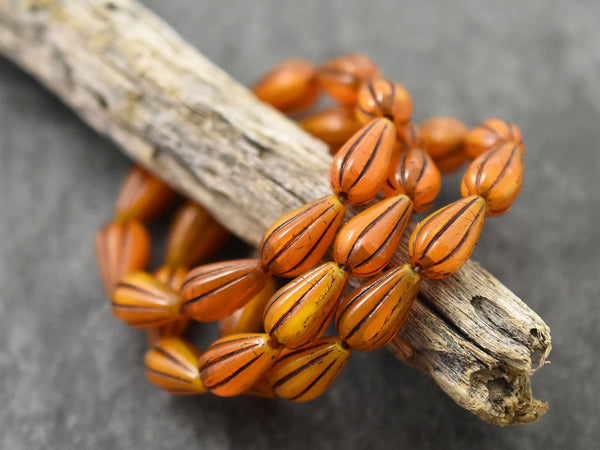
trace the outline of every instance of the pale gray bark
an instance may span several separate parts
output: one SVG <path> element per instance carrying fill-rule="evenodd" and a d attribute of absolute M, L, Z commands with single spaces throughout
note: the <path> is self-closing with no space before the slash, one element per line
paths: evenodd
<path fill-rule="evenodd" d="M 0 0 L 0 51 L 38 79 L 72 108 L 90 125 L 119 144 L 129 156 L 207 207 L 222 223 L 247 242 L 257 245 L 265 229 L 283 213 L 330 193 L 325 174 L 330 160 L 326 146 L 308 135 L 271 108 L 258 102 L 250 93 L 194 50 L 163 22 L 132 0 Z M 517 297 L 477 264 L 470 262 L 456 275 L 443 281 L 424 281 L 421 293 L 403 329 L 390 346 L 396 356 L 429 375 L 456 402 L 488 422 L 502 425 L 534 422 L 545 413 L 548 405 L 532 398 L 529 377 L 544 364 L 551 348 L 549 327 Z M 395 262 L 406 259 L 400 250 Z"/>

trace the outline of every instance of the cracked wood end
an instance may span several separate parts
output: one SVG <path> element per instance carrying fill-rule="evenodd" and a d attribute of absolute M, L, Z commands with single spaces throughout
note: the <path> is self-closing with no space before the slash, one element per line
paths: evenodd
<path fill-rule="evenodd" d="M 252 96 L 248 91 L 199 54 L 162 21 L 132 0 L 0 0 L 0 51 L 38 79 L 78 113 L 87 123 L 119 144 L 125 153 L 207 208 L 234 233 L 256 246 L 265 230 L 278 216 L 307 202 L 330 193 L 325 174 L 330 160 L 326 146 L 302 131 L 296 125 Z M 488 422 L 502 425 L 534 422 L 545 413 L 548 405 L 532 398 L 529 378 L 544 363 L 550 351 L 550 330 L 543 320 L 490 274 L 471 261 L 454 276 L 442 281 L 423 281 L 422 292 L 402 330 L 389 347 L 396 356 L 426 373 L 457 403 Z M 407 258 L 398 252 L 395 263 Z M 406 248 L 407 233 L 400 248 Z"/>

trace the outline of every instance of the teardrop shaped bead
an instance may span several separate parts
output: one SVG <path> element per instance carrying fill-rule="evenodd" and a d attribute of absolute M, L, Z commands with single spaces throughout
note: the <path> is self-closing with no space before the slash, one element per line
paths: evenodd
<path fill-rule="evenodd" d="M 171 206 L 177 197 L 176 193 L 163 181 L 148 172 L 139 166 L 134 166 L 126 176 L 123 183 L 115 205 L 115 217 L 120 220 L 136 220 L 144 222 L 155 218 Z"/>
<path fill-rule="evenodd" d="M 293 280 L 283 287 L 273 296 L 265 309 L 264 316 L 264 324 L 265 330 L 274 340 L 288 347 L 299 347 L 322 335 L 333 316 L 335 308 L 344 291 L 349 275 L 334 262 L 327 262 Z"/>
<path fill-rule="evenodd" d="M 462 179 L 461 192 L 464 197 L 477 194 L 484 198 L 487 204 L 487 216 L 493 216 L 502 215 L 508 211 L 518 196 L 521 190 L 524 168 L 524 155 L 521 147 L 514 143 L 505 143 L 482 154 L 473 161 Z"/>
<path fill-rule="evenodd" d="M 437 167 L 429 155 L 423 150 L 419 148 L 413 148 L 403 153 L 388 177 L 384 186 L 384 192 L 386 196 L 405 194 L 413 201 L 413 208 L 415 212 L 421 213 L 427 211 L 433 204 L 441 188 L 441 174 Z"/>
<path fill-rule="evenodd" d="M 411 305 L 418 294 L 421 281 L 421 277 L 414 271 L 410 265 L 406 264 L 394 268 L 380 275 L 363 286 L 358 288 L 342 301 L 337 310 L 336 325 L 339 335 L 346 345 L 354 350 L 367 351 L 379 348 L 387 344 L 397 334 L 405 320 Z"/>
<path fill-rule="evenodd" d="M 411 121 L 406 127 L 401 128 L 397 129 L 398 131 L 398 139 L 400 146 L 401 153 L 408 150 L 415 148 L 423 148 L 424 143 L 421 134 L 420 127 L 416 123 Z"/>
<path fill-rule="evenodd" d="M 263 374 L 252 386 L 249 390 L 244 393 L 247 395 L 258 397 L 272 399 L 277 397 L 266 374 Z"/>
<path fill-rule="evenodd" d="M 482 197 L 474 195 L 456 201 L 438 210 L 422 220 L 414 230 L 409 241 L 409 254 L 412 265 L 421 271 L 422 275 L 428 278 L 435 279 L 443 278 L 453 274 L 468 260 L 477 242 L 484 224 L 486 215 L 486 202 Z"/>
<path fill-rule="evenodd" d="M 181 288 L 181 295 L 183 299 L 182 311 L 193 319 L 202 322 L 208 322 L 223 319 L 229 315 L 249 301 L 264 288 L 270 277 L 259 260 L 251 259 L 220 262 L 200 266 L 189 272 Z"/>
<path fill-rule="evenodd" d="M 334 194 L 326 197 L 308 204 L 281 217 L 265 232 L 260 248 L 260 253 L 263 263 L 274 275 L 282 277 L 294 277 L 306 271 L 319 262 L 330 245 L 342 221 L 347 208 Z"/>
<path fill-rule="evenodd" d="M 475 158 L 487 151 L 503 143 L 511 142 L 515 143 L 522 148 L 523 153 L 525 153 L 525 147 L 520 129 L 514 124 L 497 118 L 490 118 L 468 131 L 464 138 L 464 145 L 465 153 L 471 158 Z"/>
<path fill-rule="evenodd" d="M 463 146 L 463 140 L 468 130 L 466 126 L 458 120 L 450 117 L 435 117 L 427 120 L 421 124 L 421 135 L 424 149 L 432 158 L 439 170 L 444 173 L 452 172 L 462 166 L 467 159 Z"/>
<path fill-rule="evenodd" d="M 392 122 L 384 118 L 374 120 L 362 128 L 350 138 L 346 144 L 337 152 L 330 166 L 329 175 L 330 184 L 334 193 L 354 205 L 360 205 L 365 204 L 372 200 L 382 187 L 389 170 L 389 166 L 396 139 L 396 128 Z"/>
<path fill-rule="evenodd" d="M 363 82 L 358 93 L 358 97 L 355 109 L 356 117 L 361 123 L 366 124 L 375 118 L 384 117 L 392 120 L 399 130 L 403 129 L 409 124 L 412 114 L 413 106 L 412 99 L 408 91 L 400 84 L 384 78 L 373 78 Z"/>
<path fill-rule="evenodd" d="M 200 351 L 187 341 L 176 337 L 167 337 L 157 341 L 145 355 L 145 371 L 147 379 L 152 383 L 174 395 L 192 395 L 203 394 L 209 391 L 204 386 L 200 378 L 198 366 L 198 361 L 200 357 Z"/>
<path fill-rule="evenodd" d="M 357 100 L 359 87 L 364 80 L 380 75 L 381 71 L 366 55 L 359 53 L 353 53 L 334 58 L 324 63 L 318 70 L 317 80 L 319 84 L 327 93 L 341 104 L 347 106 L 353 105 Z"/>
<path fill-rule="evenodd" d="M 201 357 L 199 361 L 200 376 L 204 386 L 214 394 L 226 397 L 242 394 L 251 388 L 256 382 L 271 366 L 280 352 L 282 347 L 273 346 L 268 335 L 248 333 L 250 334 L 238 334 L 225 337 L 214 342 Z"/>
<path fill-rule="evenodd" d="M 150 238 L 144 226 L 139 222 L 133 221 L 114 221 L 107 224 L 100 229 L 96 235 L 95 244 L 99 269 L 107 295 L 111 296 L 118 281 L 126 275 L 136 271 L 145 269 L 150 259 Z"/>
<path fill-rule="evenodd" d="M 304 402 L 315 398 L 322 394 L 335 380 L 346 364 L 351 354 L 351 350 L 344 347 L 340 338 L 337 336 L 321 338 L 317 341 L 299 349 L 284 349 L 273 366 L 267 374 L 277 396 L 298 402 Z"/>
<path fill-rule="evenodd" d="M 181 314 L 179 318 L 162 326 L 147 329 L 147 339 L 150 345 L 155 343 L 162 338 L 171 337 L 181 337 L 190 323 L 190 319 L 187 315 Z M 181 267 L 174 267 L 165 265 L 161 267 L 154 272 L 154 276 L 156 280 L 168 286 L 176 292 L 180 292 L 181 286 L 187 274 L 187 270 Z"/>
<path fill-rule="evenodd" d="M 337 235 L 333 245 L 333 257 L 336 262 L 344 267 L 352 276 L 361 277 L 371 276 L 386 268 L 402 236 L 405 227 L 412 212 L 412 202 L 404 193 L 383 200 L 356 215 L 341 228 Z"/>
<path fill-rule="evenodd" d="M 233 334 L 259 332 L 263 332 L 263 316 L 266 305 L 277 290 L 277 284 L 273 278 L 270 278 L 264 288 L 247 303 L 219 322 L 220 335 L 225 336 Z"/>
<path fill-rule="evenodd" d="M 230 237 L 230 233 L 214 219 L 210 215 L 202 206 L 192 201 L 188 201 L 178 209 L 172 221 L 167 240 L 165 261 L 168 265 L 177 266 L 191 267 L 206 260 L 222 247 Z"/>
<path fill-rule="evenodd" d="M 316 113 L 303 119 L 299 122 L 300 126 L 315 137 L 323 141 L 329 145 L 333 154 L 362 127 L 356 118 L 353 111 L 349 109 L 340 107 L 332 107 Z"/>
<path fill-rule="evenodd" d="M 153 275 L 143 272 L 135 272 L 124 277 L 117 285 L 112 297 L 111 308 L 114 315 L 134 328 L 144 328 L 157 327 L 178 319 L 180 315 L 181 298 L 178 293 L 159 281 Z"/>
<path fill-rule="evenodd" d="M 252 88 L 253 93 L 261 100 L 271 105 L 286 114 L 293 113 L 304 109 L 312 105 L 318 96 L 319 86 L 316 81 L 316 69 L 314 65 L 308 61 L 301 59 L 291 59 L 282 62 L 275 66 L 260 79 Z"/>

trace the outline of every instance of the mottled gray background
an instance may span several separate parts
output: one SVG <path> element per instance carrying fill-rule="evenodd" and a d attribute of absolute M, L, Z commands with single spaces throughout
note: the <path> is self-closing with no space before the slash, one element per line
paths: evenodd
<path fill-rule="evenodd" d="M 600 52 L 600 4 L 595 1 L 409 2 L 309 1 L 299 2 L 263 1 L 211 2 L 151 0 L 145 2 L 206 55 L 240 81 L 248 84 L 278 60 L 294 56 L 320 61 L 343 52 L 362 51 L 371 56 L 389 76 L 403 83 L 414 95 L 416 120 L 435 115 L 453 115 L 472 125 L 485 117 L 498 116 L 515 121 L 522 128 L 527 144 L 527 174 L 522 194 L 510 214 L 488 221 L 474 257 L 534 308 L 551 325 L 554 348 L 550 364 L 539 371 L 532 381 L 535 395 L 550 402 L 550 412 L 536 425 L 507 428 L 491 427 L 457 406 L 429 380 L 398 362 L 386 350 L 354 356 L 334 387 L 323 397 L 305 405 L 248 398 L 172 398 L 146 383 L 141 368 L 145 339 L 111 317 L 96 268 L 93 241 L 96 229 L 109 218 L 120 181 L 131 164 L 114 146 L 97 135 L 42 87 L 7 61 L 0 59 L 0 446 L 4 449 L 55 448 L 371 448 L 518 448 L 597 449 L 600 438 L 599 392 L 600 296 L 599 234 Z M 447 182 L 442 202 L 457 198 L 457 177 Z M 197 338 L 208 343 L 215 330 L 207 330 Z"/>

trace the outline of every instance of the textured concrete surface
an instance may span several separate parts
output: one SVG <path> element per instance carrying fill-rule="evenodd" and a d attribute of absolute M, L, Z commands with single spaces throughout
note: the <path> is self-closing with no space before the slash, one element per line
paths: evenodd
<path fill-rule="evenodd" d="M 526 177 L 522 195 L 509 215 L 488 222 L 474 257 L 532 306 L 552 327 L 554 349 L 550 361 L 532 380 L 535 395 L 550 402 L 551 410 L 537 425 L 505 428 L 492 427 L 458 407 L 430 381 L 397 361 L 385 351 L 355 355 L 334 387 L 325 396 L 306 405 L 246 398 L 171 398 L 145 382 L 141 366 L 145 344 L 143 336 L 117 322 L 110 314 L 96 269 L 92 242 L 97 228 L 109 218 L 117 188 L 130 163 L 114 147 L 90 130 L 40 85 L 5 60 L 0 60 L 0 421 L 1 449 L 81 448 L 401 448 L 490 449 L 500 448 L 593 449 L 600 441 L 599 279 L 600 165 L 600 5 L 597 1 L 411 2 L 291 2 L 267 1 L 209 2 L 152 0 L 144 1 L 205 54 L 242 82 L 249 83 L 278 60 L 297 55 L 317 62 L 346 51 L 365 51 L 393 78 L 405 84 L 414 96 L 417 120 L 434 115 L 453 115 L 472 125 L 485 117 L 498 116 L 513 120 L 522 128 L 528 147 Z M 441 202 L 457 198 L 457 177 L 447 181 Z M 215 334 L 210 327 L 196 336 L 200 343 L 208 343 Z"/>

